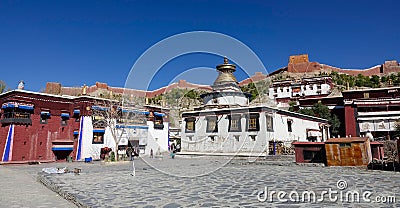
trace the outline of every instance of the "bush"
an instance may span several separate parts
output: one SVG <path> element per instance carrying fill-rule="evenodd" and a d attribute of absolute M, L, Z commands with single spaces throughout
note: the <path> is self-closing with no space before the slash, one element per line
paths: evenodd
<path fill-rule="evenodd" d="M 110 158 L 113 163 L 115 160 L 115 153 L 112 151 L 110 154 Z"/>

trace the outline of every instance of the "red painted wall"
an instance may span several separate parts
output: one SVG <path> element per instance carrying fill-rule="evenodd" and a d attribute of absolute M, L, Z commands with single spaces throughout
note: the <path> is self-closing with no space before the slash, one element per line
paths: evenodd
<path fill-rule="evenodd" d="M 356 133 L 356 119 L 354 114 L 355 110 L 354 110 L 353 106 L 349 105 L 345 105 L 345 119 L 346 135 L 343 136 L 347 136 L 351 135 L 353 137 L 359 136 Z"/>
<path fill-rule="evenodd" d="M 12 161 L 53 161 L 56 159 L 55 155 L 55 151 L 52 151 L 53 141 L 64 141 L 60 143 L 73 144 L 75 149 L 68 154 L 75 158 L 75 154 L 77 143 L 74 139 L 73 131 L 78 131 L 80 122 L 73 116 L 74 109 L 79 109 L 82 114 L 89 114 L 86 110 L 86 106 L 91 106 L 90 102 L 91 101 L 83 98 L 71 99 L 56 97 L 49 95 L 42 95 L 19 92 L 11 92 L 0 98 L 0 104 L 12 101 L 17 101 L 21 103 L 30 103 L 34 105 L 34 110 L 31 115 L 32 122 L 30 125 L 22 124 L 14 124 L 14 131 L 12 157 Z M 0 153 L 3 154 L 4 149 L 10 124 L 2 124 L 0 127 Z M 42 111 L 50 111 L 51 116 L 48 120 L 47 124 L 40 124 L 40 116 Z M 61 126 L 61 113 L 69 113 L 70 117 L 67 122 L 66 126 Z"/>

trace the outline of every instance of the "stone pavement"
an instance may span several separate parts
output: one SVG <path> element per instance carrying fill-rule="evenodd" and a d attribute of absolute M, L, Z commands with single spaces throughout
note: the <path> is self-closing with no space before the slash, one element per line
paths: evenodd
<path fill-rule="evenodd" d="M 25 207 L 58 207 L 62 208 L 75 207 L 72 203 L 64 199 L 57 194 L 45 187 L 41 185 L 37 182 L 37 173 L 27 172 L 23 170 L 17 170 L 10 166 L 0 166 L 0 185 L 1 189 L 0 200 L 0 207 L 16 207 L 20 208 Z"/>
<path fill-rule="evenodd" d="M 290 161 L 263 161 L 249 162 L 245 160 L 239 160 L 229 161 L 229 158 L 217 158 L 209 157 L 187 158 L 178 157 L 174 159 L 164 157 L 163 160 L 146 158 L 139 160 L 135 160 L 136 176 L 132 176 L 132 162 L 107 163 L 95 162 L 91 164 L 87 164 L 79 162 L 69 163 L 44 164 L 33 166 L 19 166 L 5 167 L 11 171 L 37 173 L 44 167 L 57 167 L 82 168 L 81 175 L 69 174 L 39 174 L 40 180 L 48 186 L 79 206 L 96 207 L 400 207 L 397 202 L 400 198 L 399 192 L 400 172 L 369 171 L 362 168 L 299 166 Z M 316 200 L 323 198 L 323 202 L 308 202 L 305 196 L 305 202 L 301 201 L 303 193 L 307 191 L 316 193 Z M 264 200 L 262 192 L 267 189 L 269 197 L 272 191 L 286 193 L 282 198 L 288 202 L 279 201 L 276 194 Z M 349 191 L 360 193 L 360 202 L 353 202 L 345 197 Z M 375 201 L 377 197 L 396 197 L 396 202 L 388 203 L 380 203 Z M 338 200 L 330 199 L 328 194 L 323 195 L 324 191 L 328 192 L 330 188 L 335 193 Z M 362 199 L 362 193 L 372 192 L 366 199 L 371 199 L 372 203 Z M 338 180 L 342 180 L 340 185 L 348 185 L 338 187 Z M 291 193 L 299 193 L 298 198 Z"/>

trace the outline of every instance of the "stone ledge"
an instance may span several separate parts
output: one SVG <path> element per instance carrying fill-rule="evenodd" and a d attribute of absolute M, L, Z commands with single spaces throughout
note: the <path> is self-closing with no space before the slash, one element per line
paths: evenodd
<path fill-rule="evenodd" d="M 90 206 L 84 203 L 80 200 L 74 195 L 67 192 L 63 190 L 62 189 L 61 187 L 47 179 L 47 175 L 43 173 L 39 173 L 37 177 L 37 181 L 42 184 L 46 187 L 52 191 L 56 193 L 68 201 L 69 201 L 74 204 L 78 207 L 86 208 L 90 208 Z"/>

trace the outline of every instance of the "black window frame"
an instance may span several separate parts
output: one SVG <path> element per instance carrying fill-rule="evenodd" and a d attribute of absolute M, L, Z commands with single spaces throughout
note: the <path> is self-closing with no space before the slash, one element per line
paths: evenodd
<path fill-rule="evenodd" d="M 207 123 L 206 128 L 206 132 L 209 133 L 218 133 L 218 117 L 216 116 L 207 116 L 206 119 Z M 215 123 L 214 127 L 213 129 L 209 128 L 211 127 L 210 125 L 210 121 L 214 121 Z"/>
<path fill-rule="evenodd" d="M 154 129 L 163 129 L 164 127 L 163 120 L 163 116 L 160 116 L 154 115 L 153 119 Z"/>
<path fill-rule="evenodd" d="M 251 131 L 259 131 L 260 129 L 260 121 L 259 116 L 260 118 L 260 113 L 251 113 L 246 116 L 247 117 L 246 120 L 246 131 L 250 132 Z M 255 128 L 250 128 L 250 122 L 252 119 L 256 119 Z"/>
<path fill-rule="evenodd" d="M 67 126 L 68 124 L 68 122 L 69 118 L 65 117 L 61 117 L 61 126 Z"/>
<path fill-rule="evenodd" d="M 104 144 L 104 138 L 105 132 L 93 132 L 92 143 L 93 144 Z M 95 141 L 95 136 L 99 137 L 100 135 L 101 137 L 100 136 L 101 140 L 102 141 Z"/>
<path fill-rule="evenodd" d="M 48 120 L 50 116 L 43 114 L 41 114 L 40 117 L 40 124 L 48 124 Z"/>
<path fill-rule="evenodd" d="M 196 129 L 195 124 L 196 124 L 195 120 L 196 122 L 196 118 L 194 117 L 188 117 L 190 118 L 185 118 L 185 133 L 194 133 Z M 188 123 L 192 123 L 193 126 L 192 127 L 194 128 L 190 129 L 188 127 Z"/>
<path fill-rule="evenodd" d="M 229 122 L 228 131 L 231 132 L 240 132 L 242 131 L 241 124 L 241 117 L 243 117 L 239 114 L 235 114 L 233 115 L 228 115 Z M 237 128 L 233 129 L 232 126 L 232 121 L 236 121 L 237 123 Z"/>

